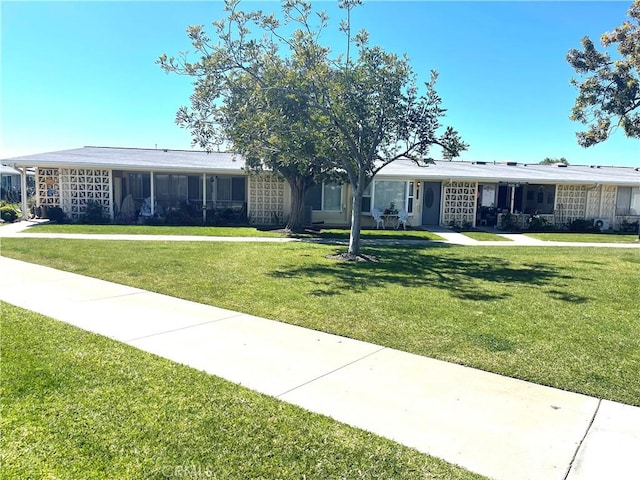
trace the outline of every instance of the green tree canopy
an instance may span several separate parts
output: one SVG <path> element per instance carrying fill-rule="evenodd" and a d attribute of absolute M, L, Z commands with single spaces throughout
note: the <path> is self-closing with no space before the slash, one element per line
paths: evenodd
<path fill-rule="evenodd" d="M 387 52 L 379 46 L 369 46 L 366 31 L 351 35 L 351 12 L 360 0 L 341 0 L 340 5 L 346 13 L 346 19 L 340 23 L 340 29 L 346 36 L 346 53 L 333 58 L 330 49 L 319 44 L 329 19 L 323 12 L 315 12 L 306 0 L 287 0 L 282 2 L 284 24 L 273 15 L 239 10 L 239 0 L 226 0 L 227 18 L 214 23 L 217 42 L 211 42 L 200 25 L 189 27 L 188 34 L 201 59 L 191 64 L 185 54 L 179 59 L 162 55 L 157 61 L 165 71 L 186 74 L 196 78 L 190 109 L 181 108 L 177 116 L 178 123 L 190 129 L 195 142 L 205 147 L 226 137 L 253 162 L 265 164 L 289 179 L 287 172 L 313 178 L 330 171 L 347 178 L 352 188 L 352 222 L 349 249 L 349 256 L 358 256 L 360 248 L 361 202 L 364 191 L 375 174 L 386 165 L 400 158 L 408 158 L 425 165 L 429 163 L 428 153 L 431 146 L 439 146 L 454 157 L 467 146 L 452 127 L 443 128 L 439 120 L 445 113 L 435 89 L 437 74 L 434 70 L 423 94 L 419 93 L 416 77 L 406 57 Z M 357 56 L 352 59 L 351 46 L 357 47 Z M 263 34 L 258 38 L 252 31 L 253 27 Z"/>
<path fill-rule="evenodd" d="M 571 49 L 567 56 L 567 61 L 582 78 L 570 80 L 572 84 L 578 88 L 578 94 L 570 118 L 588 126 L 587 130 L 576 134 L 579 145 L 588 147 L 607 140 L 616 127 L 621 127 L 626 135 L 631 138 L 640 138 L 640 76 L 640 0 L 635 0 L 628 12 L 630 19 L 612 31 L 602 35 L 600 39 L 604 48 L 617 45 L 617 54 L 614 60 L 608 52 L 599 52 L 589 37 L 582 38 L 583 50 Z"/>
<path fill-rule="evenodd" d="M 546 157 L 545 159 L 538 163 L 540 164 L 549 165 L 556 164 L 560 164 L 569 165 L 569 163 L 565 157 L 555 158 Z"/>

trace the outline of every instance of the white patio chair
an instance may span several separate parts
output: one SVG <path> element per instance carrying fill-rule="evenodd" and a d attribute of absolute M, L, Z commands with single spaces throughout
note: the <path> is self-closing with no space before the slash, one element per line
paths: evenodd
<path fill-rule="evenodd" d="M 385 227 L 384 224 L 384 220 L 382 214 L 379 210 L 375 209 L 372 209 L 371 212 L 373 218 L 376 223 L 376 228 L 380 228 L 380 224 L 384 230 Z"/>
<path fill-rule="evenodd" d="M 402 225 L 404 230 L 406 230 L 406 228 L 409 223 L 408 217 L 408 213 L 407 212 L 403 210 L 398 213 L 398 215 L 396 229 L 400 227 L 400 225 Z"/>

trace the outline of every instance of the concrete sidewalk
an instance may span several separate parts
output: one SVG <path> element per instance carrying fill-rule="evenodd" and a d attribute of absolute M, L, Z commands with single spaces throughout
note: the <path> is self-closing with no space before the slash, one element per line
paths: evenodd
<path fill-rule="evenodd" d="M 640 443 L 640 408 L 537 385 L 380 346 L 195 303 L 11 259 L 0 257 L 0 299 L 218 376 L 388 438 L 494 479 L 586 480 L 607 478 L 638 479 Z"/>

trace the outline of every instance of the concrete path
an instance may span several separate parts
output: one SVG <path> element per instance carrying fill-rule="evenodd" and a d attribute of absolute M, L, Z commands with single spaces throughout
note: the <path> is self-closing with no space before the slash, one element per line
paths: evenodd
<path fill-rule="evenodd" d="M 640 466 L 640 408 L 537 385 L 388 348 L 192 302 L 11 259 L 0 257 L 0 299 L 218 376 L 388 438 L 494 479 L 527 479 L 536 480 L 637 479 Z"/>
<path fill-rule="evenodd" d="M 308 242 L 338 244 L 348 244 L 348 240 L 322 239 L 304 239 L 281 237 L 227 237 L 184 235 L 105 234 L 34 233 L 29 231 L 30 227 L 43 223 L 47 224 L 48 220 L 29 220 L 0 227 L 0 237 L 80 239 L 87 240 L 122 241 L 169 241 L 192 242 L 254 242 L 271 243 Z M 517 246 L 546 246 L 620 248 L 640 248 L 640 241 L 632 243 L 561 242 L 540 240 L 523 234 L 497 234 L 510 241 L 479 241 L 457 232 L 441 227 L 435 227 L 428 229 L 443 238 L 443 241 L 386 239 L 362 239 L 361 244 L 366 245 L 378 244 L 383 245 L 391 245 L 396 244 L 405 245 L 452 244 L 458 245 L 510 247 Z"/>

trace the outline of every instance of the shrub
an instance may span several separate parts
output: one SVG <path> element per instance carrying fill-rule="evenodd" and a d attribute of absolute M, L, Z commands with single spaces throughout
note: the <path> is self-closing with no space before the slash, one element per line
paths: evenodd
<path fill-rule="evenodd" d="M 620 230 L 621 232 L 630 233 L 638 233 L 639 221 L 630 222 L 625 219 L 621 222 L 620 226 Z"/>
<path fill-rule="evenodd" d="M 90 224 L 103 224 L 110 223 L 110 217 L 105 213 L 104 208 L 101 203 L 94 200 L 89 200 L 86 204 L 86 213 L 79 218 L 79 223 Z"/>
<path fill-rule="evenodd" d="M 0 218 L 6 222 L 10 223 L 15 221 L 20 215 L 20 210 L 15 205 L 11 204 L 7 204 L 0 206 Z"/>
<path fill-rule="evenodd" d="M 46 210 L 47 219 L 48 217 L 52 222 L 61 223 L 67 223 L 67 218 L 65 213 L 61 207 L 48 207 Z"/>
<path fill-rule="evenodd" d="M 555 226 L 551 223 L 545 218 L 537 215 L 534 215 L 529 218 L 528 223 L 528 230 L 532 232 L 546 232 L 555 230 Z"/>
<path fill-rule="evenodd" d="M 595 233 L 600 232 L 600 228 L 593 225 L 593 221 L 584 219 L 575 219 L 567 225 L 569 231 L 579 233 Z"/>

